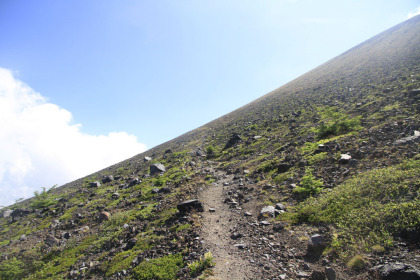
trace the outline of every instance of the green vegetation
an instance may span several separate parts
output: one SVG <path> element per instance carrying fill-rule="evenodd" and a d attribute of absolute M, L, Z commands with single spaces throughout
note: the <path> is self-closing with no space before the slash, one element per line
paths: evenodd
<path fill-rule="evenodd" d="M 355 270 L 359 270 L 364 269 L 362 268 L 366 265 L 366 261 L 365 258 L 361 255 L 356 255 L 350 259 L 347 263 L 347 265 L 350 269 Z"/>
<path fill-rule="evenodd" d="M 20 279 L 22 276 L 24 271 L 23 267 L 25 265 L 14 257 L 13 258 L 9 260 L 5 260 L 0 263 L 0 280 Z"/>
<path fill-rule="evenodd" d="M 174 255 L 170 255 L 155 259 L 149 260 L 145 260 L 133 269 L 133 274 L 135 279 L 144 280 L 169 280 L 176 279 L 176 275 L 179 270 L 185 265 L 180 254 L 176 254 Z"/>
<path fill-rule="evenodd" d="M 323 183 L 321 179 L 315 179 L 315 177 L 312 173 L 312 169 L 310 168 L 306 168 L 306 172 L 304 176 L 303 176 L 299 186 L 297 186 L 293 191 L 303 197 L 307 197 L 311 195 L 318 194 L 322 189 Z"/>
<path fill-rule="evenodd" d="M 395 166 L 369 171 L 350 179 L 330 192 L 309 199 L 297 207 L 296 221 L 318 224 L 330 224 L 335 226 L 336 230 L 331 249 L 342 255 L 346 255 L 356 251 L 370 251 L 373 245 L 389 246 L 393 244 L 393 236 L 405 229 L 420 229 L 420 200 L 419 195 L 420 179 L 420 160 L 411 160 Z"/>
<path fill-rule="evenodd" d="M 360 117 L 356 117 L 352 118 L 345 114 L 339 111 L 336 107 L 331 107 L 327 106 L 323 108 L 318 108 L 318 109 L 323 121 L 315 131 L 318 139 L 322 139 L 326 138 L 330 136 L 334 136 L 347 133 L 353 131 L 361 129 L 360 122 Z"/>
<path fill-rule="evenodd" d="M 45 187 L 44 186 L 42 192 L 40 193 L 37 191 L 34 192 L 35 197 L 32 203 L 31 202 L 31 207 L 35 209 L 40 209 L 48 207 L 52 205 L 56 204 L 57 200 L 56 202 L 55 197 L 50 194 L 50 191 L 56 187 L 56 185 L 52 187 L 51 187 L 47 192 Z"/>
<path fill-rule="evenodd" d="M 200 259 L 190 264 L 188 264 L 188 266 L 190 269 L 190 275 L 193 277 L 195 277 L 199 275 L 208 268 L 212 266 L 213 266 L 213 256 L 211 252 L 210 251 L 206 253 L 205 252 L 204 258 L 200 258 Z"/>

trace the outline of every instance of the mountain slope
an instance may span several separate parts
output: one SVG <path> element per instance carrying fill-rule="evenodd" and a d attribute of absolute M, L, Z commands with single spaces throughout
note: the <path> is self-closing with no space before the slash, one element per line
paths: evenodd
<path fill-rule="evenodd" d="M 35 198 L 17 204 L 3 210 L 0 222 L 0 240 L 2 259 L 0 266 L 0 277 L 7 279 L 105 279 L 191 279 L 203 273 L 203 277 L 225 279 L 294 279 L 301 278 L 324 279 L 334 274 L 343 279 L 385 279 L 393 267 L 385 265 L 397 261 L 405 263 L 396 273 L 406 273 L 418 264 L 420 218 L 419 187 L 420 159 L 419 153 L 420 47 L 420 15 L 378 35 L 253 102 L 201 127 L 134 157 L 64 186 L 37 194 Z M 190 199 L 198 199 L 186 210 L 178 203 Z"/>

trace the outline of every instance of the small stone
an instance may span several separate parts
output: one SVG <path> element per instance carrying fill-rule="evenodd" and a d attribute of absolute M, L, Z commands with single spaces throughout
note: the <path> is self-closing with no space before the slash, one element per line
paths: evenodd
<path fill-rule="evenodd" d="M 284 225 L 281 223 L 277 223 L 273 225 L 273 231 L 278 232 L 282 231 L 284 229 Z"/>
<path fill-rule="evenodd" d="M 248 212 L 244 212 L 244 216 L 252 216 L 252 213 Z"/>
<path fill-rule="evenodd" d="M 278 210 L 286 211 L 286 206 L 281 203 L 277 203 L 275 206 L 275 209 Z"/>
<path fill-rule="evenodd" d="M 63 232 L 61 235 L 62 238 L 66 239 L 70 239 L 71 235 L 69 232 Z"/>
<path fill-rule="evenodd" d="M 235 240 L 240 238 L 244 236 L 240 233 L 236 232 L 235 232 L 233 233 L 232 233 L 230 237 L 231 237 L 231 239 Z"/>
<path fill-rule="evenodd" d="M 349 161 L 353 158 L 350 155 L 346 154 L 341 154 L 341 156 L 339 160 L 339 164 L 345 164 L 349 163 Z"/>
<path fill-rule="evenodd" d="M 246 248 L 246 244 L 235 244 L 234 247 L 237 247 L 239 249 L 245 249 Z"/>
<path fill-rule="evenodd" d="M 217 210 L 214 208 L 209 208 L 209 212 L 215 212 Z"/>
<path fill-rule="evenodd" d="M 111 215 L 109 212 L 104 211 L 100 212 L 100 213 L 98 217 L 98 219 L 100 222 L 104 221 L 109 220 L 109 219 Z"/>
<path fill-rule="evenodd" d="M 22 234 L 19 239 L 19 241 L 26 241 L 27 240 L 27 236 L 24 234 Z"/>
<path fill-rule="evenodd" d="M 300 278 L 302 278 L 306 279 L 310 277 L 311 276 L 307 273 L 302 271 L 300 271 L 297 273 L 297 277 Z"/>

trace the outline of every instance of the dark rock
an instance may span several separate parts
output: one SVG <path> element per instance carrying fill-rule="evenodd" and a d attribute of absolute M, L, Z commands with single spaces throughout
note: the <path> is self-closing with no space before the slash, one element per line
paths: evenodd
<path fill-rule="evenodd" d="M 128 187 L 131 187 L 141 183 L 142 182 L 139 178 L 135 178 L 131 180 L 130 180 L 128 184 Z"/>
<path fill-rule="evenodd" d="M 416 99 L 420 98 L 420 89 L 414 89 L 409 92 L 409 96 L 410 98 L 414 98 Z"/>
<path fill-rule="evenodd" d="M 166 194 L 171 192 L 171 190 L 167 187 L 162 187 L 159 192 L 159 193 L 163 193 Z"/>
<path fill-rule="evenodd" d="M 313 270 L 309 278 L 311 280 L 325 280 L 326 278 L 326 274 L 324 272 L 315 270 L 314 272 Z"/>
<path fill-rule="evenodd" d="M 284 229 L 284 225 L 281 223 L 277 223 L 273 225 L 273 231 L 278 232 L 282 231 Z"/>
<path fill-rule="evenodd" d="M 288 171 L 292 166 L 292 165 L 285 163 L 281 163 L 277 165 L 277 169 L 278 173 L 283 173 Z"/>
<path fill-rule="evenodd" d="M 326 245 L 326 241 L 324 236 L 319 234 L 316 234 L 311 236 L 308 242 L 308 253 L 311 254 L 321 254 Z"/>
<path fill-rule="evenodd" d="M 102 179 L 102 183 L 106 184 L 104 183 L 110 183 L 108 182 L 114 181 L 114 177 L 112 175 L 108 175 L 110 176 L 107 176 Z"/>
<path fill-rule="evenodd" d="M 163 164 L 159 163 L 156 163 L 150 166 L 150 175 L 154 175 L 160 173 L 164 173 L 166 170 L 165 166 Z"/>
<path fill-rule="evenodd" d="M 138 240 L 135 238 L 131 238 L 127 243 L 125 247 L 124 246 L 124 250 L 129 250 L 133 248 L 136 244 Z"/>
<path fill-rule="evenodd" d="M 231 239 L 235 240 L 243 237 L 243 236 L 242 234 L 237 232 L 233 232 L 230 237 L 231 237 Z"/>
<path fill-rule="evenodd" d="M 100 222 L 104 221 L 109 220 L 109 219 L 111 215 L 109 212 L 104 211 L 100 212 L 100 213 L 98 217 L 99 222 Z"/>
<path fill-rule="evenodd" d="M 358 163 L 359 162 L 355 159 L 350 159 L 348 163 L 348 166 L 351 167 L 356 167 Z"/>
<path fill-rule="evenodd" d="M 120 194 L 116 192 L 117 193 L 113 193 L 112 196 L 113 199 L 117 199 L 120 198 Z"/>
<path fill-rule="evenodd" d="M 235 133 L 234 132 L 226 144 L 224 148 L 225 149 L 231 148 L 232 147 L 236 145 L 242 140 L 239 134 Z"/>
<path fill-rule="evenodd" d="M 184 201 L 182 202 L 177 205 L 177 210 L 178 208 L 179 212 L 184 213 L 188 212 L 194 209 L 195 209 L 200 212 L 204 212 L 204 208 L 202 203 L 198 200 L 196 199 L 192 199 L 194 200 L 190 200 Z"/>
<path fill-rule="evenodd" d="M 234 247 L 237 247 L 239 249 L 245 249 L 246 248 L 246 244 L 235 244 Z"/>
<path fill-rule="evenodd" d="M 373 268 L 374 270 L 378 271 L 381 278 L 379 279 L 388 280 L 397 280 L 401 279 L 408 280 L 420 280 L 420 270 L 417 268 L 409 264 L 401 263 L 388 263 L 388 264 L 377 266 Z"/>
<path fill-rule="evenodd" d="M 66 239 L 70 239 L 71 235 L 71 233 L 67 232 L 63 232 L 61 235 L 62 238 Z"/>
<path fill-rule="evenodd" d="M 327 266 L 326 268 L 325 266 L 325 274 L 328 280 L 336 280 L 336 271 L 332 268 Z"/>
<path fill-rule="evenodd" d="M 45 238 L 45 243 L 50 247 L 52 247 L 60 244 L 60 241 L 52 235 L 47 235 L 46 240 Z"/>
<path fill-rule="evenodd" d="M 100 185 L 102 184 L 98 181 L 94 181 L 96 182 L 91 182 L 90 185 L 90 187 L 95 188 L 102 186 Z"/>

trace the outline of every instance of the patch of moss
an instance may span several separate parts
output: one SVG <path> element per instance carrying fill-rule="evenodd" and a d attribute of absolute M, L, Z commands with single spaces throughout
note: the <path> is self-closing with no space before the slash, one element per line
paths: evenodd
<path fill-rule="evenodd" d="M 152 280 L 150 279 L 159 280 L 170 280 L 175 279 L 178 272 L 184 265 L 182 257 L 179 253 L 174 255 L 170 255 L 155 259 L 149 260 L 145 260 L 132 270 L 135 279 L 144 280 Z"/>

